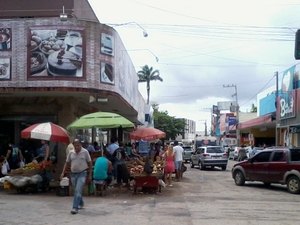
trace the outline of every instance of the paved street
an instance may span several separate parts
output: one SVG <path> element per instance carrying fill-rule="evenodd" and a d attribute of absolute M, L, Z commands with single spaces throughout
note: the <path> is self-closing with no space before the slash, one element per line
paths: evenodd
<path fill-rule="evenodd" d="M 274 185 L 270 188 L 266 188 L 260 183 L 251 184 L 241 187 L 235 185 L 230 173 L 232 162 L 231 160 L 226 171 L 216 170 L 201 171 L 196 168 L 190 169 L 189 165 L 182 182 L 174 182 L 174 186 L 163 189 L 161 193 L 156 195 L 148 194 L 133 194 L 125 190 L 111 190 L 107 196 L 101 197 L 85 197 L 86 207 L 76 215 L 70 215 L 72 197 L 58 197 L 53 193 L 45 195 L 39 194 L 32 194 L 22 195 L 0 191 L 0 224 L 6 225 L 21 224 L 25 225 L 48 224 L 54 225 L 59 224 L 103 224 L 110 225 L 123 224 L 138 225 L 142 224 L 149 225 L 171 224 L 190 225 L 219 225 L 224 224 L 237 225 L 275 225 L 298 224 L 300 220 L 300 195 L 293 195 L 288 193 L 284 186 Z"/>

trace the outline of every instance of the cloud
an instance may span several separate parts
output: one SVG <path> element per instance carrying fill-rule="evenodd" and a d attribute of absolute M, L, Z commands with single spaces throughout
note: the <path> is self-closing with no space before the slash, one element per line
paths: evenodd
<path fill-rule="evenodd" d="M 161 110 L 166 110 L 173 116 L 190 118 L 198 121 L 203 119 L 210 120 L 210 108 L 219 101 L 235 101 L 235 87 L 224 88 L 223 85 L 236 85 L 238 102 L 242 110 L 246 111 L 250 110 L 252 103 L 256 104 L 256 95 L 263 90 L 276 84 L 274 75 L 276 71 L 280 74 L 291 66 L 297 63 L 294 58 L 294 36 L 298 26 L 300 18 L 299 10 L 300 2 L 293 0 L 254 0 L 250 1 L 230 0 L 226 1 L 214 0 L 207 1 L 199 0 L 180 1 L 176 0 L 154 0 L 150 1 L 142 0 L 113 0 L 109 1 L 97 0 L 90 0 L 91 5 L 96 7 L 98 18 L 103 23 L 122 23 L 134 21 L 147 30 L 149 37 L 143 38 L 140 27 L 135 25 L 115 27 L 125 45 L 137 71 L 144 65 L 152 66 L 160 71 L 163 82 L 151 82 L 150 101 L 158 103 Z M 143 82 L 138 88 L 146 99 L 146 86 Z M 141 49 L 141 51 L 130 51 L 130 49 Z M 203 128 L 201 122 L 197 123 Z M 105 5 L 105 11 L 101 6 Z M 156 57 L 160 58 L 158 63 Z"/>

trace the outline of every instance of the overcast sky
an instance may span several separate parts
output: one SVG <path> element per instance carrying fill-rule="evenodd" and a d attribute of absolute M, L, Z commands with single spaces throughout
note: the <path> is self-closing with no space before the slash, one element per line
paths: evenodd
<path fill-rule="evenodd" d="M 159 104 L 159 110 L 168 111 L 169 115 L 178 118 L 188 118 L 196 121 L 196 130 L 204 130 L 204 124 L 206 120 L 210 128 L 210 108 L 219 101 L 236 101 L 232 95 L 236 92 L 234 87 L 222 87 L 228 85 L 236 85 L 237 89 L 238 102 L 243 112 L 249 111 L 252 104 L 256 104 L 256 95 L 264 89 L 276 84 L 274 75 L 277 70 L 280 78 L 283 71 L 298 63 L 294 58 L 294 45 L 295 33 L 300 26 L 300 2 L 296 0 L 223 0 L 185 0 L 89 0 L 101 23 L 107 24 L 115 28 L 118 32 L 131 57 L 137 71 L 146 64 L 160 71 L 163 82 L 157 81 L 151 83 L 150 102 Z M 146 83 L 139 84 L 140 91 L 146 99 Z M 143 31 L 148 33 L 147 37 L 143 37 Z"/>

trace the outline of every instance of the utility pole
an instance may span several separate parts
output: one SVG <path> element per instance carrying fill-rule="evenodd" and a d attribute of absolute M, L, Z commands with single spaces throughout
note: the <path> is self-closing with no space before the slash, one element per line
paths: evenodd
<path fill-rule="evenodd" d="M 277 147 L 279 143 L 278 138 L 278 126 L 277 128 L 278 121 L 277 114 L 278 116 L 277 110 L 278 112 L 278 71 L 275 72 L 276 82 L 276 87 L 275 102 L 275 111 L 276 109 L 275 113 L 276 112 L 275 116 L 276 120 L 275 118 L 276 123 L 275 128 L 275 144 Z"/>
<path fill-rule="evenodd" d="M 239 109 L 238 98 L 237 89 L 237 85 L 233 84 L 229 85 L 223 85 L 224 88 L 229 88 L 234 87 L 235 89 L 235 93 L 231 96 L 234 97 L 235 95 L 236 108 L 235 106 L 236 118 L 236 132 L 237 142 L 237 146 L 240 146 L 240 138 L 239 121 Z"/>
<path fill-rule="evenodd" d="M 204 127 L 205 125 L 204 130 L 204 136 L 208 136 L 207 125 L 207 120 L 199 120 L 199 122 L 205 121 L 204 122 Z"/>

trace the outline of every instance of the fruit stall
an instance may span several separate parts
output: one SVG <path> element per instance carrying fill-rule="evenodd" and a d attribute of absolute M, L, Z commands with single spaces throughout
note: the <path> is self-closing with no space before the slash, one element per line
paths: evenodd
<path fill-rule="evenodd" d="M 133 180 L 133 189 L 136 194 L 139 189 L 143 192 L 161 192 L 161 187 L 163 184 L 163 176 L 164 162 L 162 161 L 154 161 L 156 162 L 149 161 L 145 158 L 141 158 L 143 159 L 133 159 L 129 161 L 127 161 L 127 167 Z M 147 169 L 147 165 L 148 163 L 148 167 Z"/>
<path fill-rule="evenodd" d="M 24 165 L 24 167 L 13 170 L 10 171 L 7 176 L 4 177 L 4 190 L 9 191 L 16 191 L 19 193 L 45 191 L 48 189 L 51 173 L 52 164 L 49 160 L 49 162 L 39 162 L 41 163 L 33 162 Z"/>

